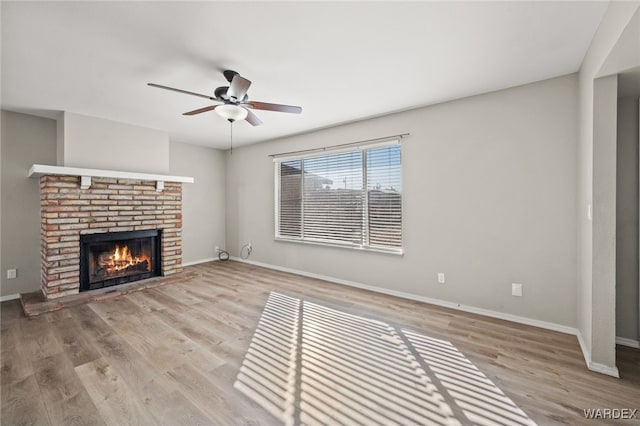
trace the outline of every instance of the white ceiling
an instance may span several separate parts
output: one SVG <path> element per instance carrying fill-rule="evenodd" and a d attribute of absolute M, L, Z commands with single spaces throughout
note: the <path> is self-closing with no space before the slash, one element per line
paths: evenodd
<path fill-rule="evenodd" d="M 42 2 L 2 2 L 2 108 L 44 116 L 64 110 L 164 130 L 175 140 L 221 148 L 228 147 L 229 124 L 212 112 L 189 117 L 180 114 L 207 105 L 207 100 L 148 87 L 147 81 L 207 94 L 226 83 L 220 71 L 232 68 L 254 82 L 248 96 L 254 100 L 303 106 L 302 115 L 257 111 L 264 124 L 256 128 L 243 121 L 234 125 L 234 144 L 248 144 L 369 117 L 537 81 L 577 71 L 604 12 L 608 2 L 318 2 Z"/>

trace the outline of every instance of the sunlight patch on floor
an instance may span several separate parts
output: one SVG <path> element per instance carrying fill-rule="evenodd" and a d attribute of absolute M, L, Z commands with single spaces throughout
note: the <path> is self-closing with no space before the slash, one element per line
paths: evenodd
<path fill-rule="evenodd" d="M 271 292 L 234 385 L 238 389 L 287 425 L 308 424 L 381 425 L 404 424 L 453 425 L 468 424 L 518 426 L 536 424 L 451 343 L 404 329 L 399 329 L 383 322 L 362 317 L 296 298 Z"/>

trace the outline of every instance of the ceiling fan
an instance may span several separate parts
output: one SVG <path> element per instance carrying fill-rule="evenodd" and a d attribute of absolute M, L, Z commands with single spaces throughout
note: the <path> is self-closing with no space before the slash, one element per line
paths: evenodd
<path fill-rule="evenodd" d="M 208 106 L 191 111 L 183 113 L 183 115 L 194 115 L 214 110 L 219 115 L 232 123 L 237 120 L 245 120 L 255 127 L 263 123 L 250 109 L 294 113 L 298 114 L 302 112 L 302 108 L 298 106 L 293 106 L 255 101 L 248 100 L 247 92 L 252 83 L 251 81 L 239 75 L 238 71 L 226 70 L 222 73 L 230 85 L 216 88 L 213 96 L 193 92 L 157 84 L 153 83 L 148 83 L 149 86 L 177 92 L 212 100 L 220 104 Z"/>

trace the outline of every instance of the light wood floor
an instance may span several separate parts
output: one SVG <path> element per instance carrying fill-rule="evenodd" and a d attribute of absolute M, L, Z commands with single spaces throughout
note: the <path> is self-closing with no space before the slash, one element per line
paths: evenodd
<path fill-rule="evenodd" d="M 234 262 L 214 262 L 187 268 L 201 275 L 190 281 L 151 289 L 117 298 L 75 307 L 29 319 L 24 318 L 16 301 L 2 302 L 1 341 L 1 425 L 7 425 L 198 424 L 282 424 L 257 403 L 233 387 L 270 293 L 275 292 L 388 324 L 450 343 L 533 420 L 541 425 L 560 424 L 597 424 L 597 420 L 584 420 L 583 408 L 640 408 L 640 351 L 618 347 L 618 365 L 622 378 L 618 380 L 586 370 L 576 337 L 424 304 Z M 637 419 L 620 424 L 639 424 Z"/>

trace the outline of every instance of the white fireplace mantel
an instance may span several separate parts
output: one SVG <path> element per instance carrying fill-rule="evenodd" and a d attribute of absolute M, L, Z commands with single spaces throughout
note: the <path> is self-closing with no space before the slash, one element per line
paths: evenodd
<path fill-rule="evenodd" d="M 91 186 L 91 177 L 113 178 L 124 179 L 141 180 L 156 181 L 156 191 L 162 191 L 164 187 L 164 182 L 194 183 L 194 177 L 189 177 L 153 174 L 106 170 L 58 166 L 35 164 L 30 167 L 27 175 L 32 178 L 38 178 L 45 175 L 54 175 L 77 176 L 81 177 L 81 189 L 87 189 Z"/>

